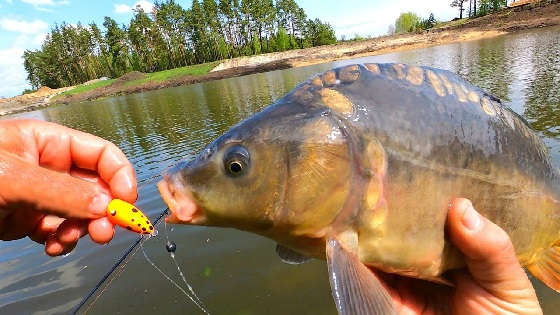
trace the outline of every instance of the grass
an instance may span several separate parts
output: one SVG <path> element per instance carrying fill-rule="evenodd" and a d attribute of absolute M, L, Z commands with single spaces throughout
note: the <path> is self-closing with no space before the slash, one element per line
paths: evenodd
<path fill-rule="evenodd" d="M 125 83 L 123 87 L 127 87 L 139 85 L 150 82 L 162 82 L 174 79 L 179 77 L 188 75 L 193 76 L 203 75 L 206 74 L 217 65 L 219 61 L 200 64 L 151 73 L 147 73 L 145 78 L 131 81 Z M 84 84 L 79 85 L 72 89 L 64 92 L 57 96 L 56 98 L 67 95 L 72 95 L 86 92 L 113 84 L 117 79 L 108 79 L 110 80 L 105 80 L 86 85 Z"/>
<path fill-rule="evenodd" d="M 462 18 L 464 19 L 459 19 L 454 21 L 440 22 L 437 23 L 434 27 L 434 28 L 453 27 L 458 26 L 467 23 L 469 20 L 469 18 Z"/>
<path fill-rule="evenodd" d="M 114 79 L 110 79 L 108 80 L 104 80 L 95 82 L 87 85 L 83 84 L 79 85 L 72 89 L 64 92 L 60 94 L 61 96 L 66 95 L 71 95 L 85 92 L 101 87 L 107 86 L 111 84 L 116 80 Z"/>
<path fill-rule="evenodd" d="M 188 66 L 172 69 L 151 73 L 147 73 L 145 78 L 140 79 L 131 81 L 126 83 L 125 86 L 131 86 L 138 85 L 150 82 L 162 82 L 174 79 L 180 77 L 189 75 L 192 76 L 197 76 L 206 74 L 217 65 L 220 61 L 206 63 Z"/>

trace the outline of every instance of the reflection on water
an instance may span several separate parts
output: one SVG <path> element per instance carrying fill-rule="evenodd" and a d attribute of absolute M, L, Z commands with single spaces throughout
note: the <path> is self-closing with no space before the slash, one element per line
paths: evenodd
<path fill-rule="evenodd" d="M 456 72 L 501 98 L 513 109 L 524 116 L 543 137 L 557 161 L 560 154 L 560 145 L 557 140 L 560 135 L 560 28 L 549 28 L 490 39 L 436 47 L 235 78 L 126 96 L 115 97 L 72 105 L 55 107 L 19 116 L 49 120 L 101 136 L 117 144 L 133 162 L 141 184 L 138 205 L 153 219 L 165 208 L 152 181 L 148 181 L 182 158 L 188 158 L 240 120 L 249 116 L 289 91 L 296 85 L 312 75 L 335 66 L 359 62 L 398 62 L 432 66 Z M 275 256 L 273 243 L 267 239 L 234 230 L 213 228 L 170 226 L 169 237 L 179 245 L 176 255 L 191 284 L 212 313 L 221 314 L 335 314 L 324 263 L 319 261 L 297 266 L 283 264 Z M 96 246 L 87 240 L 81 242 L 73 253 L 66 257 L 52 259 L 45 256 L 41 248 L 26 240 L 0 243 L 0 308 L 4 313 L 65 313 L 77 304 L 130 245 L 136 236 L 119 230 L 109 246 Z M 157 311 L 163 313 L 198 313 L 197 309 L 149 265 L 140 254 L 133 257 L 99 298 L 90 300 L 92 313 L 147 314 Z M 161 269 L 179 281 L 174 267 L 165 250 L 164 232 L 144 244 L 148 253 Z M 558 297 L 550 290 L 536 282 L 537 289 L 547 313 L 555 313 L 559 308 Z"/>

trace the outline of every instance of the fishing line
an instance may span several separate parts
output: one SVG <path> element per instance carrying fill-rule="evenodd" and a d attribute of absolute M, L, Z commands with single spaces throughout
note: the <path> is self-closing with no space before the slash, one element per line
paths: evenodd
<path fill-rule="evenodd" d="M 140 188 L 148 184 L 152 183 L 156 180 L 164 176 L 161 174 L 157 174 L 155 175 L 138 181 L 138 188 Z"/>
<path fill-rule="evenodd" d="M 163 174 L 167 173 L 167 171 L 179 164 L 183 162 L 187 162 L 196 158 L 197 157 L 189 152 L 191 151 L 187 151 L 187 154 L 191 156 L 188 157 L 179 159 L 179 160 L 162 161 L 157 165 L 161 165 L 165 163 L 167 165 L 162 169 L 166 170 L 166 171 L 158 173 L 158 174 L 142 179 L 138 181 L 138 186 L 139 188 L 146 185 L 154 182 L 154 181 L 163 177 Z"/>
<path fill-rule="evenodd" d="M 112 267 L 101 279 L 80 302 L 74 309 L 71 313 L 76 314 L 85 304 L 97 291 L 101 287 L 102 287 L 106 280 L 111 277 L 110 281 L 106 285 L 101 292 L 90 305 L 86 311 L 86 313 L 89 309 L 97 300 L 107 288 L 115 278 L 117 278 L 124 269 L 130 258 L 134 256 L 138 250 L 138 245 L 142 243 L 148 239 L 143 236 L 139 236 L 137 240 L 122 254 L 120 258 Z M 155 227 L 163 217 L 168 213 L 169 209 L 167 207 L 157 218 L 154 222 Z M 121 268 L 120 272 L 112 277 L 111 276 L 113 273 L 124 261 L 124 265 Z"/>
<path fill-rule="evenodd" d="M 189 289 L 194 295 L 195 296 L 191 296 L 189 293 L 166 274 L 149 258 L 142 244 L 140 244 L 140 247 L 145 258 L 154 268 L 172 284 L 193 302 L 200 310 L 206 314 L 210 314 L 199 299 L 198 298 L 192 289 L 192 288 L 187 282 L 187 285 Z"/>
<path fill-rule="evenodd" d="M 164 220 L 164 233 L 166 240 L 166 248 L 167 248 L 171 258 L 173 261 L 181 278 L 191 293 L 197 300 L 199 303 L 203 305 L 202 301 L 201 300 L 187 281 L 185 276 L 180 266 L 175 258 L 175 252 L 174 254 L 175 248 L 175 244 L 169 240 L 168 234 L 167 231 L 167 224 Z"/>
<path fill-rule="evenodd" d="M 121 256 L 110 269 L 90 291 L 87 295 L 82 298 L 80 302 L 71 312 L 72 315 L 75 315 L 86 303 L 105 283 L 109 279 L 110 279 L 93 301 L 88 307 L 84 313 L 87 313 L 109 286 L 113 280 L 119 277 L 130 260 L 138 251 L 141 247 L 145 257 L 146 255 L 144 251 L 142 243 L 146 241 L 149 237 L 140 236 Z M 209 314 L 207 310 L 202 306 L 203 304 L 187 281 L 175 258 L 173 252 L 171 257 L 178 270 L 179 274 L 189 290 L 194 296 L 198 302 L 193 301 L 201 310 L 207 314 Z M 164 176 L 160 173 L 141 180 L 138 183 L 138 189 Z M 161 219 L 166 215 L 169 214 L 169 208 L 167 208 L 161 212 L 154 222 L 154 228 L 159 224 Z M 180 160 L 174 163 L 168 163 L 168 169 L 181 162 Z M 165 225 L 165 234 L 168 245 L 170 242 L 167 233 L 167 225 Z M 190 297 L 180 286 L 179 287 L 186 295 Z M 119 273 L 113 274 L 120 267 Z M 154 267 L 158 268 L 152 263 Z M 149 262 L 151 261 L 146 257 Z"/>

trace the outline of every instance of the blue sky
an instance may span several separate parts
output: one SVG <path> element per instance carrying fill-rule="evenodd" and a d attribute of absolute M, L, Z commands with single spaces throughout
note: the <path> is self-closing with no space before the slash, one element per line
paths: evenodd
<path fill-rule="evenodd" d="M 120 23 L 128 23 L 132 15 L 131 8 L 139 4 L 148 12 L 154 1 L 142 0 L 119 0 L 115 1 L 101 0 L 92 1 L 88 0 L 0 0 L 0 97 L 14 96 L 21 93 L 25 88 L 29 88 L 21 57 L 25 49 L 38 49 L 47 32 L 57 23 L 64 21 L 71 24 L 82 23 L 87 24 L 93 21 L 101 26 L 104 16 L 111 16 Z M 299 5 L 304 8 L 309 18 L 318 18 L 331 23 L 338 37 L 344 36 L 352 37 L 356 34 L 363 36 L 384 34 L 401 12 L 412 11 L 425 18 L 432 11 L 439 20 L 449 20 L 457 15 L 457 11 L 449 6 L 450 0 L 437 0 L 429 1 L 407 0 L 388 1 L 372 0 L 295 0 Z M 190 7 L 192 0 L 176 0 L 185 8 Z"/>

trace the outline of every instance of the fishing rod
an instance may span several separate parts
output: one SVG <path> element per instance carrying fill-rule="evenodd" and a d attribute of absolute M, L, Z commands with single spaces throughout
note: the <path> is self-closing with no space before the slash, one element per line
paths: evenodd
<path fill-rule="evenodd" d="M 132 253 L 135 248 L 142 243 L 142 241 L 148 239 L 141 235 L 121 256 L 120 258 L 104 276 L 100 280 L 90 291 L 87 295 L 83 297 L 79 304 L 75 307 L 71 313 L 73 315 L 75 315 L 97 291 L 112 274 L 119 267 L 122 262 L 126 260 L 128 256 Z M 154 222 L 154 228 L 163 217 L 169 213 L 169 208 L 167 208 L 161 212 Z"/>

